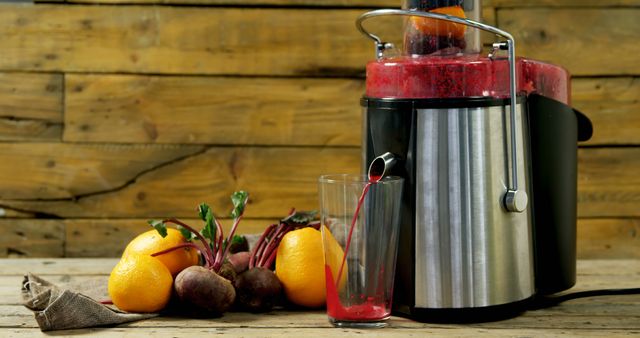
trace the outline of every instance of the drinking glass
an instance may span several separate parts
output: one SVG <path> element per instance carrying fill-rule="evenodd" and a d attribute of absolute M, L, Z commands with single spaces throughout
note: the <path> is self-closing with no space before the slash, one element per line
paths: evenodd
<path fill-rule="evenodd" d="M 330 322 L 337 327 L 384 327 L 391 313 L 393 285 L 398 241 L 399 224 L 403 178 L 390 176 L 372 184 L 365 175 L 340 174 L 321 176 L 319 180 L 319 190 L 323 244 L 325 260 L 325 269 L 327 301 L 327 311 Z"/>

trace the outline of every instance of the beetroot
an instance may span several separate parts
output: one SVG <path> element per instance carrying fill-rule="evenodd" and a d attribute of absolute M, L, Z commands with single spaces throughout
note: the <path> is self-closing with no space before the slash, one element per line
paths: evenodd
<path fill-rule="evenodd" d="M 236 278 L 237 278 L 237 274 L 233 265 L 227 261 L 227 262 L 223 263 L 218 272 L 218 276 L 219 275 L 224 278 L 231 282 L 233 284 Z"/>
<path fill-rule="evenodd" d="M 220 276 L 211 270 L 200 266 L 191 266 L 180 272 L 176 277 L 174 284 L 175 291 L 181 301 L 213 315 L 220 315 L 225 312 L 233 305 L 236 298 L 236 293 L 234 288 L 230 281 Z"/>
<path fill-rule="evenodd" d="M 192 266 L 181 271 L 176 277 L 174 284 L 174 290 L 181 302 L 180 307 L 185 308 L 185 312 L 198 314 L 198 310 L 205 313 L 219 315 L 228 310 L 235 303 L 236 293 L 233 285 L 236 275 L 234 267 L 229 263 L 225 263 L 231 246 L 224 243 L 230 243 L 241 219 L 248 200 L 247 192 L 239 191 L 230 196 L 234 206 L 231 216 L 235 219 L 228 238 L 224 241 L 222 226 L 214 216 L 210 207 L 202 202 L 198 209 L 200 218 L 206 223 L 201 232 L 197 232 L 190 226 L 174 218 L 161 221 L 148 221 L 163 237 L 167 234 L 166 223 L 171 223 L 179 225 L 181 231 L 187 240 L 198 239 L 203 244 L 201 248 L 192 243 L 185 243 L 151 255 L 156 256 L 188 246 L 199 250 L 205 262 L 205 266 Z"/>
<path fill-rule="evenodd" d="M 242 251 L 244 252 L 239 252 L 231 255 L 229 256 L 228 261 L 234 268 L 234 269 L 237 275 L 247 270 L 249 265 L 250 256 L 250 252 L 246 251 Z"/>
<path fill-rule="evenodd" d="M 282 238 L 288 232 L 295 229 L 307 226 L 319 227 L 319 222 L 312 222 L 315 217 L 316 212 L 304 212 L 296 213 L 295 209 L 292 209 L 288 216 L 277 224 L 270 225 L 264 232 L 256 243 L 249 255 L 248 269 L 237 276 L 234 285 L 237 295 L 237 305 L 242 309 L 254 312 L 263 312 L 271 310 L 276 303 L 278 303 L 282 295 L 282 285 L 277 277 L 271 269 L 275 261 L 278 246 Z"/>
<path fill-rule="evenodd" d="M 282 292 L 282 286 L 279 280 L 271 270 L 261 267 L 255 267 L 239 275 L 235 280 L 234 287 L 239 290 L 237 302 L 244 309 L 254 312 L 263 312 L 271 310 L 276 303 L 279 302 Z"/>

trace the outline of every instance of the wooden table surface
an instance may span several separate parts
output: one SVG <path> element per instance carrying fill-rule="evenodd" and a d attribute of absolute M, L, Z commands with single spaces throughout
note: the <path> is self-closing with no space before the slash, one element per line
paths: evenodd
<path fill-rule="evenodd" d="M 109 328 L 61 331 L 41 333 L 31 312 L 21 305 L 20 286 L 23 274 L 31 272 L 60 285 L 79 283 L 93 279 L 104 279 L 106 288 L 107 275 L 118 260 L 114 259 L 0 259 L 0 337 L 33 337 L 49 335 L 84 335 L 110 337 L 123 337 L 148 335 L 157 338 L 164 337 L 218 335 L 257 337 L 272 336 L 310 337 L 347 336 L 407 336 L 512 337 L 559 337 L 570 336 L 583 337 L 640 336 L 640 295 L 605 296 L 573 300 L 548 309 L 531 311 L 512 319 L 489 323 L 454 325 L 420 323 L 397 317 L 391 317 L 388 328 L 368 330 L 334 329 L 328 322 L 324 311 L 275 311 L 265 314 L 229 313 L 218 319 L 185 319 L 161 317 Z M 571 291 L 594 289 L 640 287 L 640 260 L 584 260 L 578 262 L 578 283 Z"/>

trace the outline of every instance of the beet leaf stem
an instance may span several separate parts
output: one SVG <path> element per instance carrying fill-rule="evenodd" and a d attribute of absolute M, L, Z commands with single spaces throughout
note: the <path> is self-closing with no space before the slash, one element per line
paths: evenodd
<path fill-rule="evenodd" d="M 265 251 L 271 240 L 270 238 L 266 237 L 256 254 L 256 258 L 255 267 L 260 267 L 260 263 Z"/>
<path fill-rule="evenodd" d="M 218 272 L 220 265 L 221 267 L 221 262 L 219 265 L 219 263 L 222 259 L 223 236 L 224 237 L 223 229 L 220 222 L 216 219 L 218 218 L 214 219 L 216 225 L 217 231 L 217 244 L 216 241 L 212 241 L 212 242 L 214 246 L 215 256 L 214 255 L 213 265 L 214 271 Z"/>
<path fill-rule="evenodd" d="M 271 256 L 273 252 L 277 252 L 277 248 L 282 238 L 287 231 L 289 226 L 283 223 L 280 223 L 274 232 L 273 236 L 271 236 L 267 245 L 264 251 L 260 256 L 260 259 L 257 265 L 260 267 L 265 267 L 265 263 Z"/>
<path fill-rule="evenodd" d="M 220 262 L 217 263 L 221 265 L 224 260 L 224 257 L 226 257 L 230 249 L 231 245 L 231 240 L 232 240 L 235 233 L 237 227 L 239 223 L 242 218 L 241 214 L 239 217 L 235 219 L 227 239 L 227 244 L 222 255 L 222 258 Z"/>
<path fill-rule="evenodd" d="M 157 252 L 150 255 L 154 257 L 168 253 L 182 248 L 192 248 L 196 250 L 204 257 L 206 257 L 206 255 L 202 252 L 198 246 L 192 243 L 185 243 Z"/>
<path fill-rule="evenodd" d="M 251 268 L 255 267 L 255 263 L 259 249 L 266 243 L 264 243 L 266 236 L 278 225 L 276 224 L 271 224 L 270 226 L 265 229 L 261 236 L 256 243 L 253 248 L 250 255 L 249 268 Z"/>
<path fill-rule="evenodd" d="M 210 247 L 208 243 L 204 237 L 197 231 L 196 231 L 190 226 L 186 224 L 175 218 L 166 219 L 162 222 L 167 223 L 171 223 L 179 225 L 187 229 L 196 235 L 203 245 L 205 249 L 206 253 L 204 256 L 206 263 L 206 268 L 212 268 L 214 261 L 214 257 Z"/>
<path fill-rule="evenodd" d="M 265 263 L 260 266 L 270 269 L 274 262 L 276 258 L 277 254 L 277 250 L 274 250 L 268 258 Z"/>

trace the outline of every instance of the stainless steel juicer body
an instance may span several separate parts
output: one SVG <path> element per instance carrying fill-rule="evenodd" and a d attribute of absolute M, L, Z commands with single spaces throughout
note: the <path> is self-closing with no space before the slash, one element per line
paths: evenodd
<path fill-rule="evenodd" d="M 419 308 L 459 308 L 482 307 L 509 303 L 525 299 L 534 295 L 533 259 L 531 219 L 529 208 L 520 213 L 510 212 L 504 208 L 503 198 L 510 181 L 509 148 L 504 140 L 510 140 L 508 107 L 503 105 L 481 107 L 416 109 L 415 182 L 415 258 L 414 265 L 415 283 L 414 305 Z M 520 188 L 529 194 L 528 156 L 525 145 L 522 106 L 518 104 L 516 117 L 518 126 L 516 138 L 517 160 Z"/>
<path fill-rule="evenodd" d="M 363 155 L 367 164 L 383 152 L 392 152 L 399 162 L 391 169 L 391 174 L 405 177 L 407 184 L 404 195 L 394 300 L 396 311 L 409 315 L 415 319 L 433 319 L 439 310 L 484 310 L 524 302 L 535 294 L 532 225 L 532 215 L 529 207 L 522 212 L 510 212 L 504 206 L 504 195 L 511 180 L 510 113 L 509 100 L 488 98 L 441 100 L 418 99 L 414 100 L 389 100 L 364 98 L 364 132 Z M 516 132 L 517 170 L 521 192 L 530 193 L 530 181 L 529 150 L 524 104 L 519 103 L 516 108 Z"/>

